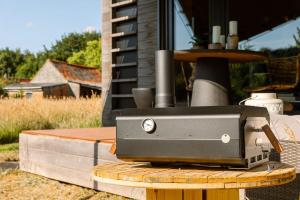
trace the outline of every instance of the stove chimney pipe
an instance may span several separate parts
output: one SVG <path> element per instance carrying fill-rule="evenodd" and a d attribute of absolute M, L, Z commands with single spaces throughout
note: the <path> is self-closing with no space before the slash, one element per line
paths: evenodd
<path fill-rule="evenodd" d="M 175 103 L 175 87 L 174 72 L 173 51 L 165 50 L 158 50 L 155 54 L 155 62 L 156 88 L 155 107 L 159 108 L 170 107 L 174 107 Z"/>

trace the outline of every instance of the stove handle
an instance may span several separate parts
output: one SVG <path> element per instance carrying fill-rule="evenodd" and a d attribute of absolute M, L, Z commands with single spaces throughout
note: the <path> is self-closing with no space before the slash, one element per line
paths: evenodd
<path fill-rule="evenodd" d="M 271 129 L 269 125 L 267 125 L 267 124 L 263 126 L 262 129 L 268 138 L 270 142 L 274 148 L 276 152 L 280 154 L 282 151 L 283 153 L 283 148 L 281 144 L 279 142 L 275 135 Z"/>

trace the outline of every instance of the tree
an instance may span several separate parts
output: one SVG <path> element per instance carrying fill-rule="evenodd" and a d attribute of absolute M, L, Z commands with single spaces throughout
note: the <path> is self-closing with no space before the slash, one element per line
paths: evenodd
<path fill-rule="evenodd" d="M 99 40 L 100 36 L 101 36 L 100 33 L 94 32 L 87 32 L 83 33 L 71 33 L 67 35 L 62 36 L 61 40 L 57 40 L 55 44 L 51 47 L 50 51 L 46 48 L 45 47 L 45 52 L 47 52 L 49 56 L 49 58 L 62 61 L 67 61 L 68 57 L 72 56 L 73 52 L 78 52 L 86 48 L 87 42 L 94 40 Z"/>
<path fill-rule="evenodd" d="M 297 35 L 293 35 L 294 41 L 295 39 L 296 47 L 300 48 L 300 29 L 298 26 L 297 28 Z"/>
<path fill-rule="evenodd" d="M 34 54 L 27 50 L 27 51 L 24 52 L 23 57 L 23 61 L 17 68 L 16 72 L 15 77 L 20 78 L 25 78 L 29 79 L 33 77 L 36 73 L 43 65 L 44 64 L 48 57 L 47 53 L 43 52 L 39 52 L 35 54 Z"/>
<path fill-rule="evenodd" d="M 77 64 L 95 67 L 100 68 L 101 64 L 101 44 L 100 40 L 95 40 L 87 42 L 87 45 L 85 49 L 78 52 L 75 52 L 67 59 L 68 63 L 73 64 Z"/>
<path fill-rule="evenodd" d="M 10 50 L 9 48 L 5 48 L 5 49 L 0 50 L 0 74 L 2 78 L 4 76 L 9 77 L 14 76 L 14 75 L 16 72 L 18 66 L 24 61 L 24 57 L 20 50 L 18 49 L 14 51 L 15 50 Z"/>

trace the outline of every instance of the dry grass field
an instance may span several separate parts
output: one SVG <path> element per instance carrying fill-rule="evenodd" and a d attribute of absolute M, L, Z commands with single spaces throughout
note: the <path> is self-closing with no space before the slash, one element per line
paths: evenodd
<path fill-rule="evenodd" d="M 53 199 L 62 200 L 126 200 L 127 198 L 119 196 L 93 190 L 69 184 L 62 183 L 57 181 L 48 179 L 40 176 L 24 172 L 16 169 L 12 169 L 3 171 L 2 172 L 0 168 L 0 200 L 41 200 L 39 199 L 48 200 L 55 200 Z"/>
<path fill-rule="evenodd" d="M 84 98 L 80 99 L 69 98 L 63 99 L 0 99 L 0 144 L 5 144 L 15 142 L 18 140 L 18 134 L 23 130 L 53 129 L 70 128 L 88 128 L 99 127 L 101 124 L 100 115 L 101 117 L 101 99 L 98 97 L 93 97 L 89 99 Z"/>

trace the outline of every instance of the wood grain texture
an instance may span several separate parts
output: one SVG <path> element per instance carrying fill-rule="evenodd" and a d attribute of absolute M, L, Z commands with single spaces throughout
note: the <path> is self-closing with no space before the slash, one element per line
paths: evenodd
<path fill-rule="evenodd" d="M 292 181 L 295 177 L 295 168 L 286 164 L 275 162 L 269 162 L 250 170 L 230 170 L 222 168 L 212 168 L 214 169 L 192 166 L 176 166 L 172 165 L 156 167 L 151 167 L 151 165 L 147 163 L 135 163 L 105 164 L 96 166 L 93 171 L 93 175 L 95 180 L 112 184 L 117 184 L 129 186 L 162 189 L 174 189 L 178 188 L 185 189 L 202 189 L 247 188 L 264 187 L 284 184 Z"/>
<path fill-rule="evenodd" d="M 64 182 L 78 185 L 124 196 L 136 199 L 145 199 L 146 191 L 142 188 L 138 188 L 98 183 L 92 180 L 92 176 L 91 172 L 94 166 L 98 163 L 105 163 L 114 161 L 116 162 L 120 161 L 116 159 L 115 155 L 110 154 L 109 152 L 111 144 L 96 143 L 91 141 L 74 139 L 69 139 L 44 135 L 20 134 L 19 144 L 20 164 L 20 169 L 24 171 L 36 174 Z"/>
<path fill-rule="evenodd" d="M 102 127 L 100 128 L 91 128 L 71 129 L 63 129 L 43 130 L 33 130 L 23 131 L 21 132 L 25 134 L 38 135 L 52 136 L 56 137 L 70 139 L 75 139 L 91 141 L 97 141 L 107 143 L 114 143 L 114 142 L 116 138 L 116 127 Z"/>
<path fill-rule="evenodd" d="M 101 143 L 84 140 L 72 139 L 68 139 L 56 137 L 41 135 L 22 134 L 20 136 L 20 149 L 26 149 L 26 151 L 20 151 L 20 157 L 25 158 L 26 155 L 28 158 L 28 151 L 33 149 L 43 151 L 53 152 L 69 155 L 79 156 L 91 158 L 97 157 L 101 159 L 113 161 L 119 161 L 116 156 L 109 153 L 112 144 L 106 143 Z"/>
<path fill-rule="evenodd" d="M 195 49 L 193 50 L 185 50 L 175 51 L 174 54 L 174 59 L 179 61 L 196 62 L 198 58 L 225 58 L 229 60 L 229 62 L 233 63 L 238 62 L 250 62 L 263 61 L 267 59 L 268 58 L 266 54 L 259 52 L 243 50 L 209 50 L 205 49 L 205 50 L 201 49 L 197 50 Z"/>

